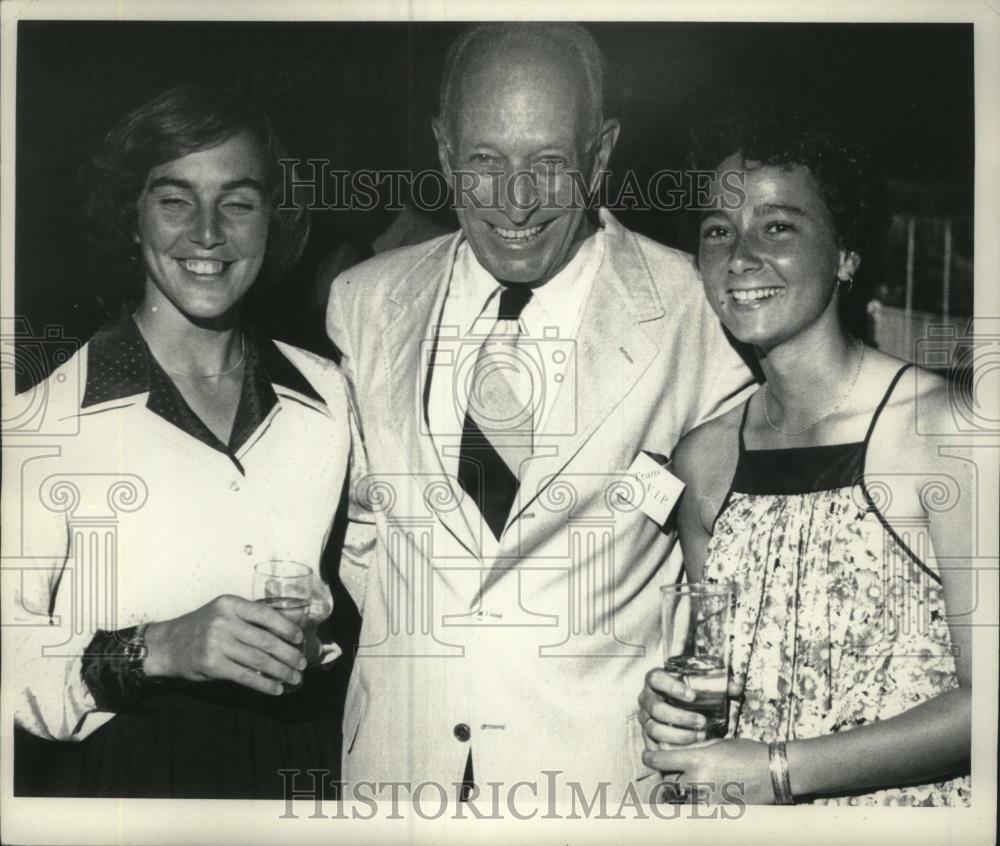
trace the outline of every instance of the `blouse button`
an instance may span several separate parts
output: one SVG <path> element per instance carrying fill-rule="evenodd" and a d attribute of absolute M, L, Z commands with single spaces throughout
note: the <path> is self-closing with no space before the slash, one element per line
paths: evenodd
<path fill-rule="evenodd" d="M 246 544 L 244 547 L 244 553 L 248 556 L 252 555 L 253 553 L 253 546 L 250 544 Z"/>

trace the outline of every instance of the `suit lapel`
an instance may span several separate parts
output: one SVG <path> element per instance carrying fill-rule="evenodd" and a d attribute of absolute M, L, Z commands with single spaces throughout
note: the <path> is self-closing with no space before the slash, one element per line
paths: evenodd
<path fill-rule="evenodd" d="M 540 437 L 536 456 L 528 463 L 522 476 L 520 493 L 507 526 L 537 498 L 592 436 L 611 411 L 621 403 L 660 351 L 659 346 L 642 324 L 663 317 L 664 310 L 647 265 L 632 234 L 619 225 L 609 213 L 602 210 L 606 241 L 604 257 L 583 312 L 577 338 L 575 358 L 575 376 L 568 372 Z M 582 468 L 582 472 L 600 472 L 603 468 Z"/>
<path fill-rule="evenodd" d="M 385 398 L 388 421 L 393 421 L 402 454 L 411 472 L 431 482 L 431 477 L 444 477 L 446 472 L 428 430 L 425 419 L 425 396 L 426 376 L 436 337 L 435 330 L 448 287 L 457 249 L 462 239 L 459 235 L 442 243 L 401 279 L 389 295 L 390 306 L 395 312 L 387 321 L 383 335 L 386 384 L 390 387 Z M 456 538 L 476 557 L 480 554 L 476 536 L 465 517 L 461 507 L 450 510 L 436 510 L 435 515 Z"/>

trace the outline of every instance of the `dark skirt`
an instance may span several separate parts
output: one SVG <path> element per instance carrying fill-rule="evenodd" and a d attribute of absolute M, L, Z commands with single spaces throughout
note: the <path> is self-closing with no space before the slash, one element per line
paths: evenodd
<path fill-rule="evenodd" d="M 294 789 L 300 796 L 322 795 L 325 800 L 336 797 L 331 783 L 339 779 L 345 666 L 327 670 L 308 670 L 301 690 L 274 698 L 226 683 L 197 684 L 148 697 L 141 711 L 120 713 L 80 743 L 46 741 L 18 729 L 15 734 L 15 796 L 161 798 L 283 799 Z"/>

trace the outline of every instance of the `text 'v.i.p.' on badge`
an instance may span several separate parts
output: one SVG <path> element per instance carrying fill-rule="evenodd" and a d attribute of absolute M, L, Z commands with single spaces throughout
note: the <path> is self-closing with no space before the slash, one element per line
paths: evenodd
<path fill-rule="evenodd" d="M 622 491 L 619 495 L 622 500 L 629 502 L 645 514 L 659 526 L 665 525 L 685 486 L 683 482 L 669 471 L 666 466 L 669 462 L 666 457 L 641 451 L 630 466 L 628 473 L 638 479 L 642 486 L 642 493 L 638 501 L 632 501 L 628 491 Z"/>

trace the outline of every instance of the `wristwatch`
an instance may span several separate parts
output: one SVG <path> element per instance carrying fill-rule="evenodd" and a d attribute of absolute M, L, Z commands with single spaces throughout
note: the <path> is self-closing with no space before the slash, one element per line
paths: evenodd
<path fill-rule="evenodd" d="M 143 662 L 148 653 L 148 647 L 145 641 L 145 634 L 148 624 L 144 623 L 136 627 L 132 636 L 125 646 L 124 655 L 128 665 L 128 672 L 134 682 L 141 686 L 152 684 L 154 680 L 149 679 L 145 674 L 143 668 Z"/>

